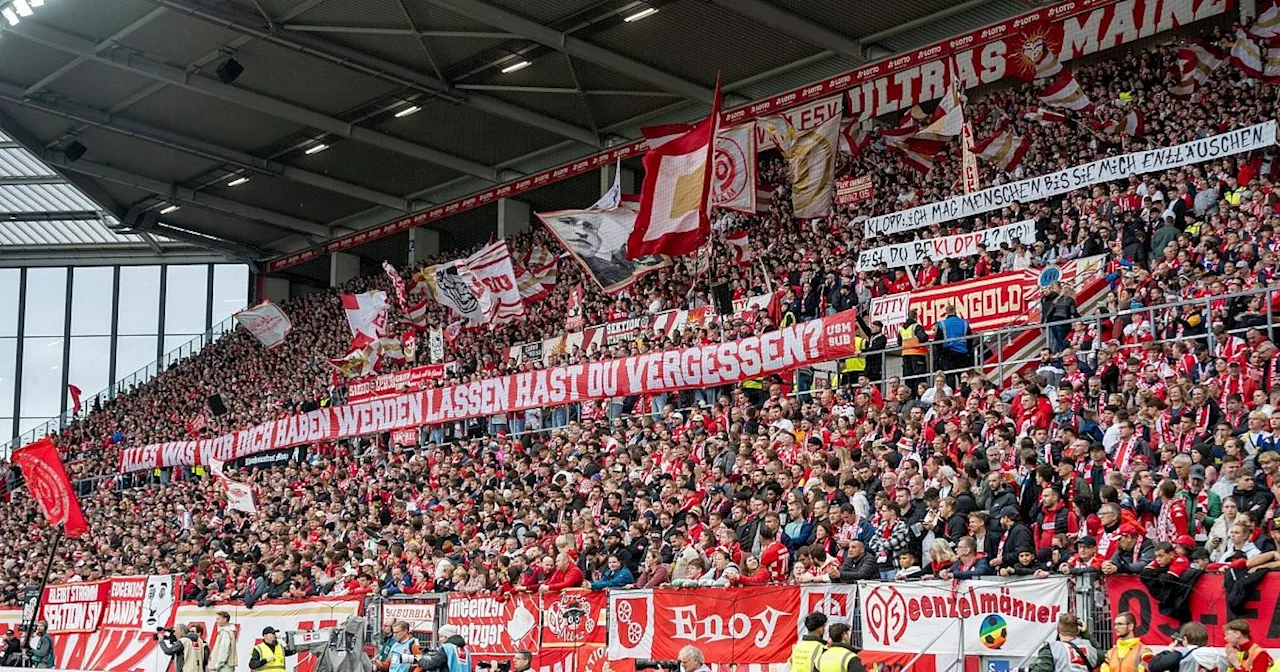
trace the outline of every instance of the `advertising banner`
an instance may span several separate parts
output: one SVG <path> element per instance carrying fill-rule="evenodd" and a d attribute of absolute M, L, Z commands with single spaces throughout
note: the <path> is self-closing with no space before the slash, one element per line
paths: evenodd
<path fill-rule="evenodd" d="M 1191 594 L 1190 611 L 1209 630 L 1209 647 L 1224 647 L 1223 627 L 1228 621 L 1240 618 L 1250 623 L 1252 640 L 1267 649 L 1280 650 L 1280 575 L 1269 571 L 1256 588 L 1249 591 L 1251 596 L 1239 613 L 1232 613 L 1228 607 L 1224 585 L 1224 575 L 1220 573 L 1205 573 L 1196 582 Z M 1137 576 L 1125 575 L 1105 576 L 1105 586 L 1111 617 L 1127 611 L 1136 617 L 1135 633 L 1145 643 L 1152 646 L 1167 646 L 1182 623 L 1159 612 L 1159 603 L 1148 591 Z"/>
<path fill-rule="evenodd" d="M 852 310 L 759 335 L 728 342 L 519 373 L 382 399 L 324 408 L 271 421 L 216 438 L 127 448 L 121 452 L 120 471 L 129 472 L 149 468 L 208 464 L 211 459 L 229 461 L 262 452 L 317 442 L 457 421 L 472 418 L 583 401 L 725 385 L 843 358 L 855 353 L 853 335 L 856 328 L 856 311 Z"/>
<path fill-rule="evenodd" d="M 946 259 L 958 259 L 1000 249 L 1002 245 L 1011 245 L 1016 241 L 1029 246 L 1036 241 L 1035 220 L 1026 220 L 1006 225 L 972 232 L 913 241 L 874 248 L 860 252 L 856 269 L 861 272 L 877 270 L 882 263 L 889 268 L 916 266 L 927 258 L 936 262 Z"/>
<path fill-rule="evenodd" d="M 857 585 L 851 584 L 818 584 L 801 586 L 799 618 L 796 619 L 797 636 L 804 636 L 803 615 L 818 612 L 826 614 L 829 618 L 828 623 L 842 622 L 851 625 L 855 609 Z"/>
<path fill-rule="evenodd" d="M 835 187 L 834 202 L 839 205 L 852 205 L 870 199 L 875 195 L 871 175 L 850 179 L 836 180 Z"/>
<path fill-rule="evenodd" d="M 868 322 L 879 321 L 888 329 L 896 330 L 905 320 L 908 310 L 917 310 L 918 321 L 928 330 L 945 317 L 947 308 L 955 305 L 958 315 L 969 321 L 974 333 L 1009 326 L 1010 322 L 1024 315 L 1032 304 L 1027 299 L 1028 290 L 1035 285 L 1035 274 L 1029 271 L 1011 271 L 981 278 L 922 290 L 879 297 L 872 300 Z"/>
<path fill-rule="evenodd" d="M 416 598 L 411 602 L 389 601 L 382 605 L 381 625 L 388 626 L 398 621 L 403 621 L 409 624 L 410 631 L 416 634 L 433 635 L 436 631 L 440 610 L 443 606 L 440 599 L 426 601 Z"/>
<path fill-rule="evenodd" d="M 1068 606 L 1069 580 L 1066 576 L 1053 578 L 1007 581 L 986 580 L 899 582 L 864 586 L 859 595 L 864 649 L 919 653 L 939 641 L 953 642 L 961 637 L 967 655 L 989 655 L 1006 657 L 1029 656 L 1055 631 L 1057 618 Z"/>
<path fill-rule="evenodd" d="M 347 384 L 348 392 L 347 396 L 348 402 L 354 402 L 387 397 L 428 388 L 435 382 L 446 377 L 455 368 L 452 362 L 419 366 L 406 370 L 366 377 Z"/>
<path fill-rule="evenodd" d="M 798 637 L 796 622 L 801 616 L 800 586 L 769 586 L 695 591 L 676 589 L 613 591 L 609 593 L 610 632 L 608 650 L 609 660 L 630 659 L 676 660 L 682 646 L 693 645 L 701 650 L 707 663 L 755 664 L 785 662 Z"/>
<path fill-rule="evenodd" d="M 539 596 L 526 594 L 509 595 L 449 593 L 447 603 L 446 624 L 458 626 L 467 644 L 467 651 L 472 658 L 481 661 L 510 656 L 523 649 L 536 650 L 540 626 Z"/>
<path fill-rule="evenodd" d="M 1170 147 L 1164 147 L 1112 157 L 1020 181 L 1000 185 L 905 210 L 869 218 L 864 223 L 865 236 L 891 235 L 926 227 L 935 224 L 998 210 L 1016 202 L 1029 203 L 1109 181 L 1206 162 L 1276 145 L 1277 121 L 1268 122 Z"/>

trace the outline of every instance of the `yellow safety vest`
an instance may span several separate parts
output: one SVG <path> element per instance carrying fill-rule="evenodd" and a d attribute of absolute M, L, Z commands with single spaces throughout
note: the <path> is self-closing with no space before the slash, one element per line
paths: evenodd
<path fill-rule="evenodd" d="M 273 648 L 264 642 L 258 643 L 253 649 L 258 652 L 260 658 L 266 662 L 269 657 L 273 656 L 274 658 L 255 671 L 258 672 L 270 672 L 277 671 L 282 672 L 286 669 L 285 658 L 285 650 L 278 640 Z"/>
<path fill-rule="evenodd" d="M 916 336 L 916 324 L 912 324 L 910 327 L 905 326 L 900 329 L 900 336 L 903 356 L 927 356 L 927 348 L 921 345 L 920 341 Z"/>
<path fill-rule="evenodd" d="M 1243 199 L 1243 195 L 1246 190 L 1245 188 L 1241 186 L 1233 190 L 1226 192 L 1223 197 L 1231 206 L 1239 206 Z"/>
<path fill-rule="evenodd" d="M 866 367 L 866 358 L 860 355 L 855 355 L 844 360 L 843 372 L 858 372 L 865 371 Z M 854 339 L 855 350 L 860 353 L 866 348 L 866 339 L 857 335 Z"/>
<path fill-rule="evenodd" d="M 825 648 L 821 642 L 813 640 L 803 639 L 794 645 L 788 662 L 790 672 L 813 672 L 816 668 L 817 663 Z"/>
<path fill-rule="evenodd" d="M 742 383 L 743 389 L 763 389 L 763 381 L 760 379 L 754 379 L 752 380 L 748 380 Z"/>
<path fill-rule="evenodd" d="M 842 646 L 833 646 L 825 651 L 821 656 L 817 668 L 817 672 L 847 672 L 849 662 L 857 657 L 855 653 L 851 650 Z"/>

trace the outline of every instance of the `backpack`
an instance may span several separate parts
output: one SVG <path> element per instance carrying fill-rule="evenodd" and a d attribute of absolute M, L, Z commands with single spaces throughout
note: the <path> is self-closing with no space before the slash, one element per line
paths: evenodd
<path fill-rule="evenodd" d="M 1185 651 L 1179 651 L 1170 649 L 1162 651 L 1153 656 L 1147 666 L 1148 672 L 1178 672 L 1181 667 L 1182 660 L 1193 650 L 1201 647 L 1194 647 Z"/>

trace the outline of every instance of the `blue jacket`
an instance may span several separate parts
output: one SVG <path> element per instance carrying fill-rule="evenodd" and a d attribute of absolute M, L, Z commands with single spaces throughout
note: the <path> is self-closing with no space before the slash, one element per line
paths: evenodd
<path fill-rule="evenodd" d="M 988 560 L 984 557 L 977 557 L 970 570 L 963 570 L 959 559 L 953 564 L 950 570 L 954 578 L 959 579 L 977 578 L 994 574 Z"/>
<path fill-rule="evenodd" d="M 942 348 L 947 351 L 960 354 L 967 354 L 970 349 L 969 341 L 964 338 L 972 333 L 967 321 L 957 316 L 949 316 L 937 324 L 938 339 L 943 341 Z"/>
<path fill-rule="evenodd" d="M 600 580 L 592 582 L 591 587 L 592 590 L 599 590 L 607 588 L 616 588 L 632 584 L 636 581 L 631 572 L 627 567 L 624 566 L 617 570 L 611 570 L 607 569 L 603 572 Z"/>

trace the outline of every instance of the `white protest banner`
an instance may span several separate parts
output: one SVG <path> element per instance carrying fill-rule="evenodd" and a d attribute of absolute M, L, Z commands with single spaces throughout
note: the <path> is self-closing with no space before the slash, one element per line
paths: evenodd
<path fill-rule="evenodd" d="M 864 649 L 919 652 L 934 642 L 942 650 L 960 641 L 965 654 L 1007 657 L 1030 656 L 1055 632 L 1057 616 L 1068 608 L 1069 581 L 1067 576 L 1013 581 L 983 580 L 901 582 L 860 585 L 859 597 Z"/>
<path fill-rule="evenodd" d="M 282 344 L 285 338 L 292 329 L 291 321 L 278 306 L 268 300 L 234 314 L 236 321 L 253 335 L 270 350 Z"/>
<path fill-rule="evenodd" d="M 216 438 L 139 446 L 121 450 L 120 469 L 124 472 L 169 466 L 208 464 L 211 459 L 230 460 L 267 451 L 323 441 L 459 421 L 470 418 L 598 399 L 725 385 L 846 357 L 856 352 L 853 337 L 856 326 L 856 310 L 851 310 L 759 335 L 728 342 L 524 372 L 379 399 L 319 409 L 266 422 Z"/>
<path fill-rule="evenodd" d="M 870 199 L 875 195 L 871 175 L 856 178 L 837 180 L 835 186 L 834 203 L 841 205 L 850 205 Z"/>
<path fill-rule="evenodd" d="M 957 259 L 989 251 L 999 250 L 1002 245 L 1018 242 L 1029 245 L 1035 241 L 1035 220 L 1025 220 L 1007 225 L 978 231 L 884 246 L 863 251 L 859 255 L 857 270 L 861 272 L 874 270 L 884 263 L 889 269 L 917 265 L 925 259 L 940 261 L 948 258 Z"/>
<path fill-rule="evenodd" d="M 1029 179 L 996 186 L 945 200 L 867 219 L 864 224 L 865 236 L 889 235 L 913 230 L 944 222 L 998 210 L 1015 202 L 1028 203 L 1067 193 L 1074 190 L 1136 175 L 1193 165 L 1272 146 L 1276 143 L 1277 122 L 1273 120 L 1260 124 L 1170 147 L 1165 147 L 1107 158 Z"/>

